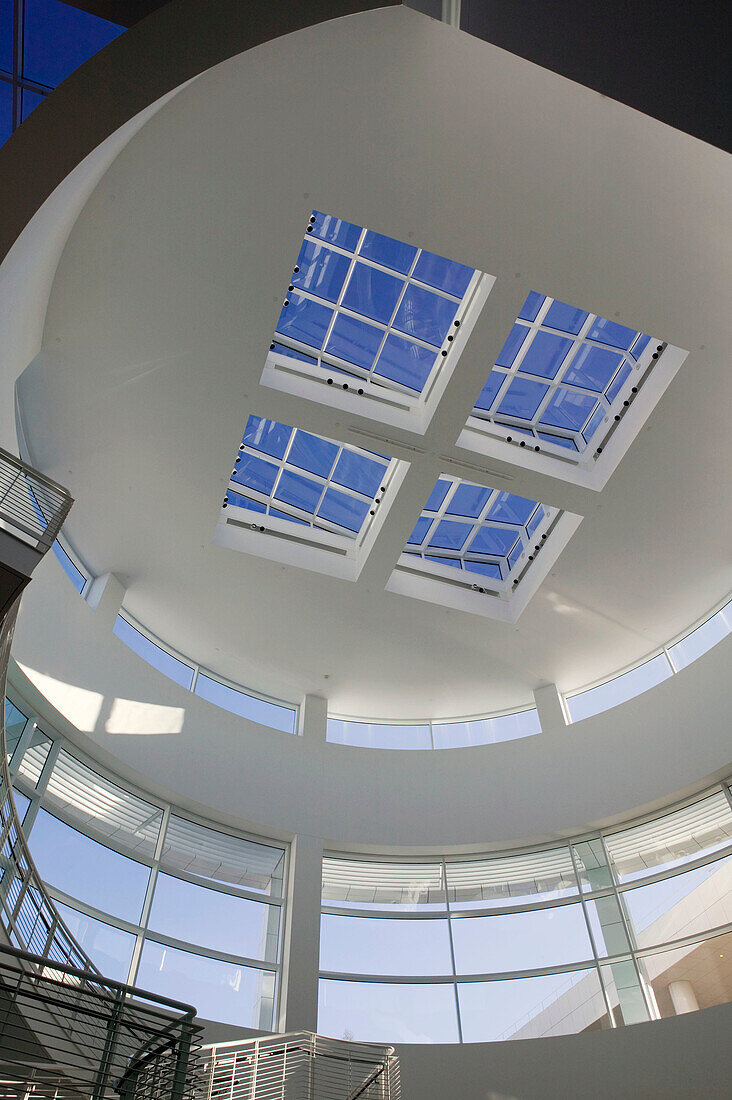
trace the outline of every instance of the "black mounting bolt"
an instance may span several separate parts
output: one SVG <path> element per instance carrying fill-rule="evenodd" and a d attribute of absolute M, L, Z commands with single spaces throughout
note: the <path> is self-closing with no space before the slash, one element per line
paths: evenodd
<path fill-rule="evenodd" d="M 359 388 L 357 392 L 359 396 L 364 394 L 364 390 L 361 388 Z"/>
<path fill-rule="evenodd" d="M 299 266 L 297 266 L 293 269 L 293 273 L 295 274 L 299 273 L 300 269 Z"/>
<path fill-rule="evenodd" d="M 270 350 L 274 350 L 275 346 L 275 343 L 271 343 L 270 346 Z"/>
<path fill-rule="evenodd" d="M 333 383 L 333 379 L 332 378 L 328 378 L 327 380 L 327 384 L 330 385 L 334 384 Z"/>
<path fill-rule="evenodd" d="M 349 388 L 348 384 L 343 382 L 342 387 L 344 390 L 348 390 Z"/>
<path fill-rule="evenodd" d="M 511 436 L 508 436 L 506 441 L 510 443 L 513 441 Z"/>
<path fill-rule="evenodd" d="M 615 415 L 614 419 L 616 423 L 617 422 L 621 419 L 620 415 Z"/>
<path fill-rule="evenodd" d="M 521 441 L 520 442 L 520 447 L 522 447 L 522 448 L 526 446 L 526 442 L 523 440 Z"/>
<path fill-rule="evenodd" d="M 454 322 L 454 326 L 457 327 L 459 327 L 461 323 L 460 320 L 455 320 Z"/>
<path fill-rule="evenodd" d="M 448 342 L 452 342 L 454 340 L 454 336 L 450 334 L 447 337 Z"/>
<path fill-rule="evenodd" d="M 441 353 L 444 358 L 447 354 L 447 350 L 445 349 L 444 351 L 443 349 Z"/>
<path fill-rule="evenodd" d="M 601 454 L 603 449 L 601 446 L 597 448 L 597 454 Z"/>

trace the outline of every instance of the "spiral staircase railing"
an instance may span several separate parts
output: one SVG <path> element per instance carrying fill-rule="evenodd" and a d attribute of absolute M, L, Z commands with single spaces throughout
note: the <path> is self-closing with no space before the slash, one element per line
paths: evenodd
<path fill-rule="evenodd" d="M 4 706 L 0 706 L 0 1100 L 20 1100 L 32 1095 L 43 1100 L 101 1100 L 112 1093 L 130 1100 L 184 1100 L 197 1094 L 201 1069 L 197 1052 L 201 1029 L 195 1022 L 195 1008 L 106 979 L 67 928 L 36 869 L 24 837 L 13 795 L 5 736 Z M 34 567 L 51 546 L 74 502 L 64 489 L 0 447 L 0 703 L 4 702 L 9 658 L 21 595 Z"/>

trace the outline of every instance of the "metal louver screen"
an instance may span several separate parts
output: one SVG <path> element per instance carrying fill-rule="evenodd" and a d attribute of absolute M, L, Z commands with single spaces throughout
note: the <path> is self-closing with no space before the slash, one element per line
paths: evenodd
<path fill-rule="evenodd" d="M 701 854 L 728 845 L 732 839 L 732 812 L 724 795 L 719 792 L 693 805 L 641 825 L 605 836 L 607 850 L 620 879 L 686 858 L 692 859 Z"/>
<path fill-rule="evenodd" d="M 163 810 L 132 794 L 92 770 L 62 748 L 47 786 L 47 798 L 61 808 L 66 819 L 81 826 L 94 835 L 112 839 L 139 854 L 153 856 L 163 814 Z"/>
<path fill-rule="evenodd" d="M 167 870 L 181 870 L 203 877 L 236 884 L 249 889 L 262 891 L 273 896 L 281 896 L 284 859 L 284 850 L 220 832 L 171 814 L 168 826 L 160 865 Z"/>
<path fill-rule="evenodd" d="M 408 863 L 350 860 L 325 857 L 323 861 L 323 899 L 333 903 L 360 904 L 404 905 L 444 903 L 445 895 L 443 868 L 441 863 Z"/>

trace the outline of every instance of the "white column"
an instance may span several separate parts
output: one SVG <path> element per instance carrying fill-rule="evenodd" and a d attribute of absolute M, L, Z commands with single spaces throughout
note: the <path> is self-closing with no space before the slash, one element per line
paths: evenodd
<path fill-rule="evenodd" d="M 678 1015 L 698 1010 L 699 1006 L 694 990 L 691 984 L 688 980 L 679 980 L 670 983 L 668 989 L 675 1013 Z"/>
<path fill-rule="evenodd" d="M 326 739 L 328 700 L 323 697 L 315 695 L 307 695 L 302 702 L 300 714 L 300 732 L 303 738 L 311 742 L 325 743 Z"/>
<path fill-rule="evenodd" d="M 116 575 L 108 573 L 97 577 L 93 580 L 85 597 L 88 605 L 98 613 L 100 617 L 111 631 L 121 608 L 127 590 Z"/>
<path fill-rule="evenodd" d="M 545 733 L 557 732 L 566 727 L 568 723 L 563 700 L 555 684 L 551 683 L 536 689 L 533 693 L 542 730 Z"/>
<path fill-rule="evenodd" d="M 323 844 L 320 838 L 302 834 L 296 837 L 291 847 L 283 954 L 283 971 L 280 998 L 279 1031 L 317 1031 L 318 986 L 322 867 Z"/>

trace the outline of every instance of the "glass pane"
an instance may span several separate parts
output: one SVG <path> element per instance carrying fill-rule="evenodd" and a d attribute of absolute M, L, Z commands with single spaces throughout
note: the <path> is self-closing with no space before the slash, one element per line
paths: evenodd
<path fill-rule="evenodd" d="M 646 956 L 639 961 L 647 981 L 651 984 L 661 1016 L 665 1018 L 692 1009 L 696 1004 L 700 1009 L 732 1002 L 732 933 L 728 932 L 691 946 Z"/>
<path fill-rule="evenodd" d="M 445 975 L 453 973 L 447 919 L 372 918 L 323 914 L 321 921 L 320 964 L 321 970 L 360 974 L 391 975 Z"/>
<path fill-rule="evenodd" d="M 13 14 L 14 0 L 0 0 L 0 70 L 4 70 L 7 74 L 12 74 L 13 66 Z"/>
<path fill-rule="evenodd" d="M 123 930 L 116 928 L 61 903 L 57 903 L 57 908 L 62 918 L 75 940 L 105 977 L 127 984 L 130 963 L 135 943 L 135 936 Z"/>
<path fill-rule="evenodd" d="M 124 28 L 56 0 L 25 0 L 24 61 L 24 77 L 54 87 L 86 60 L 123 32 Z"/>
<path fill-rule="evenodd" d="M 601 966 L 602 981 L 606 991 L 616 1025 L 625 1025 L 647 1021 L 650 1017 L 648 1007 L 636 966 L 631 959 L 619 960 Z"/>
<path fill-rule="evenodd" d="M 662 653 L 634 669 L 616 677 L 606 683 L 573 696 L 565 697 L 572 722 L 576 722 L 604 711 L 620 704 L 646 691 L 672 675 L 672 671 L 666 656 Z"/>
<path fill-rule="evenodd" d="M 412 336 L 436 347 L 440 347 L 449 331 L 457 311 L 456 303 L 413 284 L 408 284 L 393 322 L 394 327 L 408 336 Z"/>
<path fill-rule="evenodd" d="M 594 899 L 585 901 L 585 905 L 598 957 L 626 954 L 630 951 L 630 945 L 619 902 L 614 893 Z"/>
<path fill-rule="evenodd" d="M 151 929 L 170 937 L 222 952 L 272 962 L 276 961 L 279 908 L 201 886 L 161 873 L 157 879 L 149 925 Z"/>
<path fill-rule="evenodd" d="M 69 579 L 80 594 L 82 593 L 86 583 L 86 578 L 76 566 L 68 555 L 58 542 L 54 541 L 52 548 L 55 556 Z M 25 104 L 25 92 L 24 94 L 24 106 Z"/>
<path fill-rule="evenodd" d="M 578 892 L 569 848 L 559 848 L 522 855 L 446 863 L 447 879 L 451 909 L 458 910 L 554 899 Z"/>
<path fill-rule="evenodd" d="M 669 649 L 670 656 L 677 670 L 684 668 L 708 651 L 732 631 L 732 608 L 727 605 L 694 631 Z"/>
<path fill-rule="evenodd" d="M 295 733 L 295 710 L 255 697 L 224 684 L 200 672 L 196 683 L 195 694 L 224 709 L 257 723 L 289 733 Z"/>
<path fill-rule="evenodd" d="M 410 269 L 417 251 L 415 247 L 378 233 L 368 230 L 365 235 L 360 251 L 361 255 L 395 271 L 406 274 Z"/>
<path fill-rule="evenodd" d="M 398 299 L 404 285 L 403 280 L 365 264 L 355 263 L 342 303 L 345 307 L 383 324 L 388 324 L 391 318 Z"/>
<path fill-rule="evenodd" d="M 190 690 L 193 679 L 193 669 L 167 652 L 139 631 L 119 615 L 115 621 L 113 632 L 121 641 L 136 653 L 144 660 L 184 688 Z"/>
<path fill-rule="evenodd" d="M 417 262 L 413 275 L 414 278 L 433 286 L 457 297 L 462 297 L 467 290 L 471 279 L 474 273 L 474 269 L 426 251 L 422 251 Z"/>
<path fill-rule="evenodd" d="M 21 823 L 24 821 L 25 815 L 30 804 L 30 799 L 16 788 L 13 788 L 13 796 L 17 812 Z"/>
<path fill-rule="evenodd" d="M 49 754 L 52 744 L 51 739 L 40 730 L 36 728 L 33 732 L 28 747 L 24 753 L 18 769 L 19 774 L 33 787 L 37 785 Z"/>
<path fill-rule="evenodd" d="M 203 877 L 236 884 L 250 890 L 255 890 L 281 897 L 285 850 L 238 837 L 171 815 L 167 829 L 161 864 L 168 869 L 181 870 Z"/>
<path fill-rule="evenodd" d="M 375 373 L 418 392 L 422 391 L 436 360 L 435 351 L 422 347 L 403 337 L 391 334 L 387 338 L 375 367 Z"/>
<path fill-rule="evenodd" d="M 209 958 L 193 953 L 167 947 L 147 939 L 142 951 L 136 985 L 140 987 L 186 1004 L 194 1004 L 201 1018 L 269 1031 L 272 1027 L 275 977 L 272 973 Z"/>
<path fill-rule="evenodd" d="M 5 742 L 8 761 L 11 759 L 27 720 L 26 716 L 6 697 L 4 705 Z"/>
<path fill-rule="evenodd" d="M 150 871 L 148 867 L 119 854 L 90 839 L 41 809 L 36 817 L 29 839 L 31 854 L 41 876 L 47 882 L 70 896 L 106 912 L 135 923 L 139 921 Z"/>
<path fill-rule="evenodd" d="M 0 80 L 0 145 L 6 141 L 10 136 L 12 132 L 12 85 L 4 81 Z"/>
<path fill-rule="evenodd" d="M 328 719 L 327 724 L 327 741 L 359 747 L 390 749 L 431 749 L 430 728 L 428 724 L 420 725 L 396 725 L 376 723 L 362 723 Z"/>
<path fill-rule="evenodd" d="M 22 110 L 21 114 L 22 120 L 25 120 L 28 116 L 43 100 L 45 96 L 25 87 L 22 91 Z"/>
<path fill-rule="evenodd" d="M 724 794 L 720 791 L 692 805 L 631 828 L 606 835 L 605 841 L 609 856 L 620 882 L 628 882 L 653 872 L 676 866 L 727 847 L 732 843 L 732 812 Z"/>
<path fill-rule="evenodd" d="M 86 766 L 62 748 L 47 786 L 46 798 L 62 811 L 64 817 L 69 818 L 74 824 L 103 838 L 113 838 L 115 842 L 141 855 L 153 856 L 163 814 L 161 809 L 130 793 Z"/>
<path fill-rule="evenodd" d="M 593 954 L 581 905 L 571 904 L 527 912 L 481 917 L 452 918 L 452 928 L 457 973 L 462 974 L 496 973 L 554 966 L 593 958 Z"/>
<path fill-rule="evenodd" d="M 407 863 L 346 860 L 324 857 L 323 862 L 322 898 L 325 902 L 342 907 L 346 906 L 364 909 L 393 907 L 405 910 L 420 908 L 441 909 L 445 907 L 445 892 L 442 866 L 441 862 L 425 863 Z"/>
<path fill-rule="evenodd" d="M 356 1041 L 387 1043 L 453 1043 L 458 1041 L 457 1018 L 454 988 L 451 984 L 416 984 L 346 982 L 330 979 L 320 979 L 319 986 L 318 1033 L 337 1038 L 347 1037 Z"/>
<path fill-rule="evenodd" d="M 433 723 L 432 728 L 433 740 L 435 749 L 452 748 L 501 742 L 538 734 L 541 730 L 537 710 L 533 709 L 522 712 L 492 718 L 460 723 Z"/>
<path fill-rule="evenodd" d="M 509 1039 L 538 1038 L 553 1035 L 571 1034 L 590 1029 L 610 1027 L 610 1023 L 597 971 L 593 969 L 565 973 L 494 982 L 466 983 L 458 986 L 464 1042 L 485 1042 Z"/>
<path fill-rule="evenodd" d="M 622 896 L 634 930 L 638 947 L 660 944 L 712 929 L 732 922 L 732 856 L 645 886 L 624 891 Z"/>

